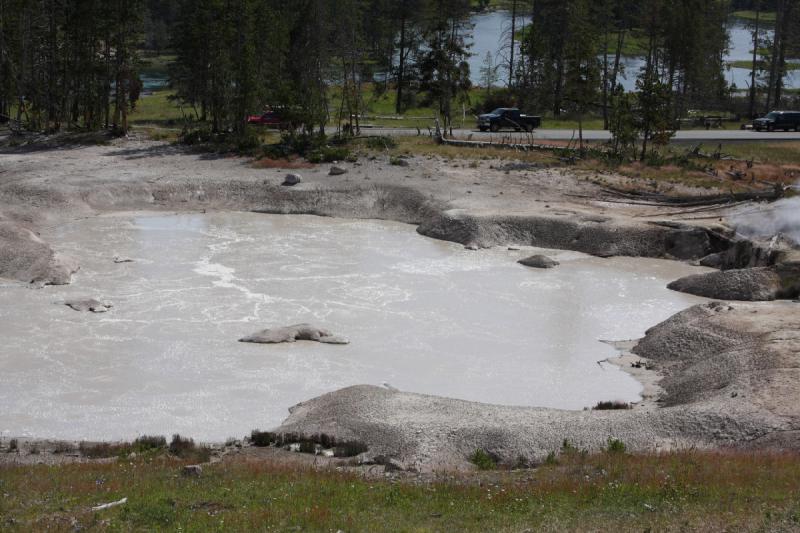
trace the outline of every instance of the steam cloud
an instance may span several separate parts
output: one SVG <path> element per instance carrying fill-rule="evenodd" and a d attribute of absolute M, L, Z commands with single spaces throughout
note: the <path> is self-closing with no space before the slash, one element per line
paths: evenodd
<path fill-rule="evenodd" d="M 800 245 L 800 197 L 794 197 L 780 200 L 757 211 L 749 211 L 735 215 L 731 219 L 738 232 L 748 237 L 757 238 L 770 238 L 779 234 L 789 238 L 796 244 Z"/>

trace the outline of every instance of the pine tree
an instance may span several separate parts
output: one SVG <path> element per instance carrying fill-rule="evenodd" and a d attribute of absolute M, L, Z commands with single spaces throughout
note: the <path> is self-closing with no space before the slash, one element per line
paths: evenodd
<path fill-rule="evenodd" d="M 464 34 L 466 17 L 469 12 L 469 2 L 465 0 L 432 0 L 427 10 L 423 34 L 425 39 L 426 48 L 418 61 L 420 72 L 420 87 L 429 93 L 432 100 L 436 104 L 446 130 L 452 127 L 452 113 L 451 104 L 454 99 L 464 102 L 468 99 L 468 92 L 471 86 L 469 65 L 467 59 L 469 54 Z"/>

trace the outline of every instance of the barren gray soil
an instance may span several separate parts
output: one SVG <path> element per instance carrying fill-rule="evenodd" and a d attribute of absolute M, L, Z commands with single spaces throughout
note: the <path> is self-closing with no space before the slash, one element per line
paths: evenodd
<path fill-rule="evenodd" d="M 419 233 L 476 247 L 504 244 L 576 250 L 600 256 L 625 255 L 711 261 L 728 270 L 680 283 L 679 288 L 710 297 L 754 299 L 792 298 L 799 283 L 793 250 L 776 254 L 737 242 L 734 232 L 718 221 L 684 223 L 673 209 L 605 202 L 595 176 L 562 169 L 507 169 L 502 161 L 482 161 L 476 165 L 434 157 L 411 158 L 409 167 L 390 166 L 387 156 L 342 166 L 349 172 L 329 177 L 327 165 L 300 170 L 304 181 L 292 189 L 280 185 L 287 171 L 257 169 L 246 159 L 189 153 L 164 143 L 124 140 L 106 146 L 0 150 L 0 278 L 41 285 L 67 283 L 82 259 L 61 257 L 36 232 L 67 221 L 113 211 L 158 210 L 178 211 L 235 210 L 389 219 L 419 224 Z M 362 386 L 345 389 L 297 405 L 280 430 L 309 434 L 323 432 L 342 438 L 362 440 L 369 446 L 368 457 L 423 470 L 443 466 L 462 467 L 473 450 L 482 448 L 511 463 L 519 456 L 538 461 L 566 440 L 596 450 L 612 437 L 622 439 L 633 450 L 647 450 L 691 446 L 797 446 L 800 351 L 800 306 L 787 302 L 712 304 L 689 309 L 651 330 L 634 351 L 660 371 L 663 393 L 631 410 L 577 412 L 493 406 Z M 742 267 L 765 267 L 748 275 L 736 273 Z M 741 291 L 737 280 L 746 278 L 750 286 Z M 603 176 L 608 180 L 626 181 L 616 176 Z"/>

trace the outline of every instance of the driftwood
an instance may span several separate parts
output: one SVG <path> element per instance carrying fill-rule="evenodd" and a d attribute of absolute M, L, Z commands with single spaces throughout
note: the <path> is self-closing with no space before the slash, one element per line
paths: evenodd
<path fill-rule="evenodd" d="M 658 216 L 673 216 L 698 213 L 723 209 L 727 209 L 732 207 L 746 204 L 751 202 L 748 200 L 730 203 L 717 204 L 674 211 L 658 213 Z M 648 214 L 644 214 L 640 215 L 634 215 L 637 217 L 648 217 L 654 215 Z"/>
<path fill-rule="evenodd" d="M 127 497 L 120 500 L 96 506 L 91 508 L 92 511 L 98 511 L 107 509 L 121 505 L 125 504 L 127 501 Z"/>
<path fill-rule="evenodd" d="M 630 199 L 628 203 L 640 205 L 650 205 L 657 206 L 672 205 L 686 207 L 696 207 L 726 204 L 748 201 L 774 201 L 783 197 L 786 189 L 782 186 L 776 185 L 771 190 L 747 192 L 731 192 L 727 194 L 692 196 L 671 196 L 655 192 L 645 192 L 629 191 L 608 187 L 602 188 L 603 192 L 618 198 Z"/>

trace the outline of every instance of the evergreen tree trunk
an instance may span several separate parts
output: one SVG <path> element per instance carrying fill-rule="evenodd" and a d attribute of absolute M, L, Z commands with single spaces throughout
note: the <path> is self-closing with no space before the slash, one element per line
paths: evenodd
<path fill-rule="evenodd" d="M 776 107 L 782 106 L 782 95 L 785 73 L 786 75 L 786 53 L 788 37 L 789 24 L 792 7 L 792 3 L 787 3 L 786 0 L 781 0 L 780 5 L 779 19 L 776 22 L 776 36 L 780 28 L 780 38 L 778 50 L 775 86 L 775 91 L 774 98 Z"/>
<path fill-rule="evenodd" d="M 607 19 L 604 34 L 603 66 L 602 83 L 602 104 L 604 129 L 608 131 L 609 125 L 608 105 L 609 89 L 609 70 L 608 52 L 609 46 L 609 33 L 608 22 Z"/>
<path fill-rule="evenodd" d="M 406 46 L 406 9 L 401 9 L 400 33 L 399 54 L 399 58 L 396 93 L 396 104 L 395 108 L 397 114 L 401 114 L 404 110 L 403 105 L 403 88 L 405 81 L 404 76 L 405 72 Z"/>
<path fill-rule="evenodd" d="M 512 5 L 511 27 L 510 44 L 509 74 L 508 81 L 508 86 L 510 89 L 513 85 L 515 59 L 516 27 L 517 5 L 517 0 L 513 0 Z"/>
<path fill-rule="evenodd" d="M 760 1 L 758 1 L 755 6 L 756 14 L 754 31 L 753 36 L 753 54 L 752 61 L 751 82 L 749 108 L 749 114 L 751 118 L 756 118 L 756 112 L 757 84 L 756 74 L 758 65 L 758 56 L 760 21 L 761 8 Z"/>
<path fill-rule="evenodd" d="M 779 83 L 778 78 L 779 73 L 778 60 L 780 53 L 780 49 L 782 37 L 781 31 L 782 27 L 782 16 L 784 9 L 785 0 L 778 0 L 776 8 L 776 19 L 772 46 L 770 72 L 767 95 L 766 110 L 768 113 L 772 105 L 772 96 L 779 93 L 777 87 Z"/>
<path fill-rule="evenodd" d="M 612 73 L 611 78 L 611 86 L 612 90 L 616 88 L 618 78 L 620 70 L 622 48 L 623 48 L 625 41 L 626 31 L 624 28 L 620 28 L 618 35 L 617 41 L 617 45 Z"/>
<path fill-rule="evenodd" d="M 648 50 L 644 74 L 645 78 L 648 82 L 641 90 L 642 93 L 653 90 L 651 85 L 655 69 L 655 35 L 651 27 L 651 31 L 648 43 Z M 646 160 L 649 139 L 651 132 L 651 125 L 648 117 L 649 114 L 646 109 L 644 113 L 645 118 L 642 125 L 642 149 L 640 159 L 642 161 Z"/>

